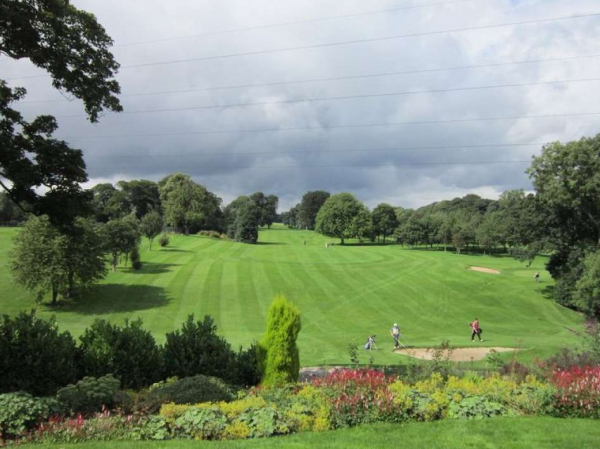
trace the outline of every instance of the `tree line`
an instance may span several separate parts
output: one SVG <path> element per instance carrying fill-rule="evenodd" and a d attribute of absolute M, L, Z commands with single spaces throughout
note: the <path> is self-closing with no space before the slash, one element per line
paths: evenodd
<path fill-rule="evenodd" d="M 522 261 L 530 261 L 537 255 L 544 254 L 548 256 L 546 267 L 556 282 L 552 290 L 557 303 L 596 317 L 600 314 L 600 134 L 567 143 L 555 142 L 543 146 L 541 155 L 533 157 L 531 165 L 526 171 L 533 183 L 534 193 L 527 193 L 522 190 L 509 190 L 501 194 L 498 200 L 485 199 L 473 194 L 451 200 L 435 202 L 417 209 L 406 209 L 383 203 L 378 205 L 371 211 L 350 193 L 331 194 L 323 191 L 307 192 L 298 204 L 281 214 L 281 220 L 291 228 L 314 230 L 326 236 L 339 239 L 343 245 L 348 238 L 385 243 L 390 236 L 395 243 L 412 246 L 423 245 L 451 248 L 458 253 L 465 250 L 476 250 L 484 253 L 505 252 Z"/>

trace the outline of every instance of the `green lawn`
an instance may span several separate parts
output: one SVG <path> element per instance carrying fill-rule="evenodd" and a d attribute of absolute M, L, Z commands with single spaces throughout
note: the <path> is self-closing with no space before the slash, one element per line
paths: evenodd
<path fill-rule="evenodd" d="M 189 314 L 214 316 L 219 332 L 235 346 L 248 344 L 261 336 L 265 328 L 265 313 L 274 295 L 282 293 L 297 304 L 302 314 L 303 326 L 299 339 L 302 366 L 350 363 L 346 345 L 354 340 L 361 346 L 369 334 L 377 334 L 379 351 L 373 352 L 376 364 L 397 363 L 402 357 L 392 353 L 389 329 L 394 321 L 399 323 L 408 345 L 422 347 L 435 345 L 447 338 L 453 346 L 471 346 L 468 322 L 478 316 L 484 331 L 484 343 L 474 343 L 489 346 L 518 346 L 523 348 L 522 357 L 544 356 L 561 347 L 574 344 L 575 338 L 566 328 L 579 326 L 583 320 L 579 315 L 557 305 L 547 294 L 552 285 L 540 258 L 530 268 L 508 257 L 461 255 L 439 251 L 405 249 L 395 245 L 381 246 L 337 245 L 326 249 L 324 237 L 309 231 L 294 231 L 278 227 L 271 230 L 260 230 L 259 245 L 247 245 L 199 236 L 174 236 L 166 249 L 155 244 L 152 251 L 142 250 L 143 269 L 139 272 L 123 267 L 112 273 L 82 301 L 53 308 L 46 305 L 36 306 L 41 316 L 56 315 L 61 329 L 67 329 L 77 335 L 97 317 L 120 323 L 127 318 L 142 317 L 146 326 L 161 342 L 165 333 L 179 327 Z M 7 266 L 10 240 L 17 230 L 0 228 L 0 311 L 10 314 L 36 307 L 33 295 L 12 284 Z M 501 270 L 501 275 L 474 272 L 464 268 L 470 265 Z M 533 280 L 534 271 L 542 271 L 542 283 L 536 284 Z"/>
<path fill-rule="evenodd" d="M 23 448 L 56 449 L 102 449 L 106 448 L 123 449 L 186 449 L 197 448 L 214 449 L 229 448 L 238 449 L 269 448 L 298 448 L 313 447 L 338 449 L 369 448 L 488 449 L 518 449 L 545 448 L 576 449 L 597 448 L 600 440 L 600 425 L 594 420 L 524 417 L 522 418 L 498 418 L 474 421 L 449 420 L 430 423 L 412 423 L 401 425 L 380 424 L 335 431 L 318 433 L 304 433 L 284 437 L 230 442 L 209 442 L 181 440 L 154 442 L 108 442 L 104 441 L 81 444 L 39 445 L 28 445 Z"/>

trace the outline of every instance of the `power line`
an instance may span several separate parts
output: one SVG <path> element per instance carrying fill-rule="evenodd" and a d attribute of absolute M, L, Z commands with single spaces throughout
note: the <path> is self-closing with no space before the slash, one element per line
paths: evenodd
<path fill-rule="evenodd" d="M 234 103 L 222 105 L 196 106 L 189 107 L 167 108 L 148 110 L 144 110 L 124 111 L 116 114 L 131 114 L 154 113 L 182 111 L 221 109 L 233 107 L 247 107 L 283 104 L 306 103 L 328 101 L 337 101 L 353 99 L 374 98 L 380 98 L 424 94 L 430 94 L 502 88 L 508 88 L 541 85 L 549 85 L 574 83 L 600 81 L 600 77 L 581 79 L 546 81 L 480 86 L 412 91 L 380 93 L 376 94 L 368 94 L 302 99 L 283 100 L 259 102 L 241 103 Z M 70 118 L 87 117 L 86 115 L 79 114 L 73 115 L 56 116 L 56 118 Z"/>
<path fill-rule="evenodd" d="M 210 87 L 191 89 L 153 92 L 128 94 L 121 94 L 120 97 L 131 97 L 174 94 L 208 91 L 263 87 L 296 84 L 319 82 L 360 79 L 378 77 L 383 77 L 412 74 L 429 73 L 447 71 L 471 69 L 488 68 L 515 65 L 531 64 L 549 62 L 555 62 L 594 58 L 600 57 L 600 54 L 586 55 L 556 58 L 537 59 L 509 62 L 484 64 L 465 66 L 459 66 L 442 68 L 422 69 L 381 73 L 373 74 L 359 75 L 336 77 L 318 78 L 303 80 L 274 82 L 266 83 L 224 86 Z M 20 104 L 46 103 L 65 102 L 72 100 L 64 98 L 55 100 L 42 100 L 24 101 L 18 103 Z"/>
<path fill-rule="evenodd" d="M 294 51 L 348 45 L 359 44 L 382 41 L 442 34 L 488 29 L 531 24 L 543 23 L 600 16 L 600 13 L 593 13 L 549 18 L 498 24 L 459 28 L 453 29 L 408 34 L 344 41 L 276 49 L 218 55 L 159 62 L 137 64 L 125 66 L 121 66 L 121 69 L 141 68 L 145 67 L 177 64 L 191 62 L 196 62 L 245 56 L 250 56 Z M 8 80 L 39 78 L 49 77 L 49 75 L 32 76 L 9 78 Z"/>
<path fill-rule="evenodd" d="M 140 41 L 114 45 L 115 48 L 152 43 L 157 43 L 183 39 L 187 39 L 240 32 L 249 31 L 294 25 L 312 23 L 349 18 L 370 15 L 374 15 L 399 11 L 406 10 L 462 3 L 472 2 L 474 0 L 455 0 L 445 2 L 421 4 L 378 10 L 324 17 L 302 20 L 255 26 L 195 34 L 150 40 Z"/>
<path fill-rule="evenodd" d="M 316 153 L 336 153 L 359 152 L 383 152 L 416 151 L 433 150 L 472 149 L 510 147 L 517 147 L 532 146 L 541 147 L 545 143 L 513 143 L 511 144 L 493 144 L 471 145 L 438 146 L 390 148 L 373 148 L 351 149 L 297 149 L 273 151 L 232 152 L 226 153 L 221 152 L 207 153 L 184 153 L 176 154 L 172 153 L 164 154 L 128 155 L 85 155 L 85 158 L 98 159 L 109 157 L 112 159 L 138 159 L 141 157 L 149 158 L 176 157 L 196 157 L 219 156 L 271 155 L 305 154 Z"/>
<path fill-rule="evenodd" d="M 226 165 L 203 167 L 210 170 L 217 169 L 224 169 L 239 168 L 243 169 L 272 168 L 289 168 L 342 167 L 371 167 L 392 166 L 396 167 L 411 166 L 433 166 L 456 165 L 481 165 L 504 164 L 531 163 L 531 160 L 507 160 L 503 161 L 474 161 L 452 162 L 432 162 L 398 163 L 394 163 L 352 164 L 337 163 L 335 164 L 311 164 L 295 165 L 291 164 L 287 165 L 261 165 L 257 166 L 239 165 Z M 101 168 L 110 166 L 96 166 L 95 168 Z M 114 164 L 109 167 L 114 169 Z"/>
<path fill-rule="evenodd" d="M 557 118 L 566 117 L 576 117 L 600 115 L 600 112 L 582 112 L 578 113 L 552 114 L 523 116 L 495 117 L 456 119 L 396 122 L 361 124 L 339 125 L 334 125 L 314 127 L 265 128 L 247 129 L 211 130 L 183 132 L 150 133 L 142 134 L 120 134 L 64 137 L 63 139 L 68 140 L 106 138 L 139 137 L 147 137 L 170 136 L 220 134 L 241 133 L 283 132 L 292 131 L 319 131 L 335 129 L 343 129 L 415 125 L 438 124 L 463 123 L 485 121 L 495 121 L 529 119 Z"/>

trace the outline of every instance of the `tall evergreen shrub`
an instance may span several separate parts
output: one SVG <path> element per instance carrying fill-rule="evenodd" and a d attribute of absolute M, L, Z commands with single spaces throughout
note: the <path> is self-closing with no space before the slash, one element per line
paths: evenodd
<path fill-rule="evenodd" d="M 261 383 L 263 385 L 278 385 L 298 381 L 300 364 L 299 357 L 299 352 L 296 342 L 301 326 L 300 312 L 297 307 L 282 295 L 275 297 L 268 311 L 266 333 L 260 343 L 259 350 L 259 357 L 261 368 L 263 373 Z"/>

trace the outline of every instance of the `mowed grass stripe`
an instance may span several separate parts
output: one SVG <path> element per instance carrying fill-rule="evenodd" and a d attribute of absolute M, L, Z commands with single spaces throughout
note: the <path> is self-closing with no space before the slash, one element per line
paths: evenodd
<path fill-rule="evenodd" d="M 304 326 L 299 338 L 302 365 L 349 363 L 347 347 L 353 340 L 362 345 L 369 334 L 376 333 L 384 350 L 373 352 L 376 363 L 400 363 L 402 359 L 390 351 L 389 326 L 398 320 L 409 343 L 415 346 L 430 346 L 446 339 L 456 346 L 470 345 L 468 322 L 476 316 L 481 319 L 487 345 L 514 346 L 518 342 L 530 350 L 523 356 L 529 359 L 549 353 L 563 346 L 572 346 L 578 339 L 566 329 L 581 327 L 582 316 L 556 304 L 549 296 L 552 282 L 543 268 L 544 258 L 539 258 L 529 267 L 508 257 L 468 255 L 425 249 L 409 249 L 394 245 L 379 246 L 339 245 L 325 249 L 324 243 L 332 241 L 309 231 L 292 231 L 277 227 L 271 230 L 260 230 L 260 245 L 248 245 L 200 236 L 173 236 L 167 249 L 154 243 L 152 251 L 147 251 L 145 241 L 142 251 L 143 269 L 136 272 L 125 266 L 111 273 L 81 301 L 64 303 L 59 307 L 37 306 L 40 316 L 56 315 L 60 328 L 78 334 L 98 317 L 122 324 L 125 318 L 143 317 L 146 327 L 162 342 L 165 333 L 178 328 L 191 312 L 200 320 L 207 311 L 213 316 L 221 334 L 235 346 L 247 346 L 264 333 L 267 309 L 276 293 L 284 293 L 297 304 L 301 312 Z M 10 287 L 0 289 L 0 309 L 10 315 L 35 307 L 34 295 L 17 286 L 11 286 L 8 266 L 0 264 L 0 282 Z M 0 229 L 0 255 L 6 258 L 16 229 Z M 467 266 L 481 266 L 501 270 L 498 276 L 466 270 Z M 542 271 L 542 282 L 536 285 L 532 279 L 535 271 Z"/>

